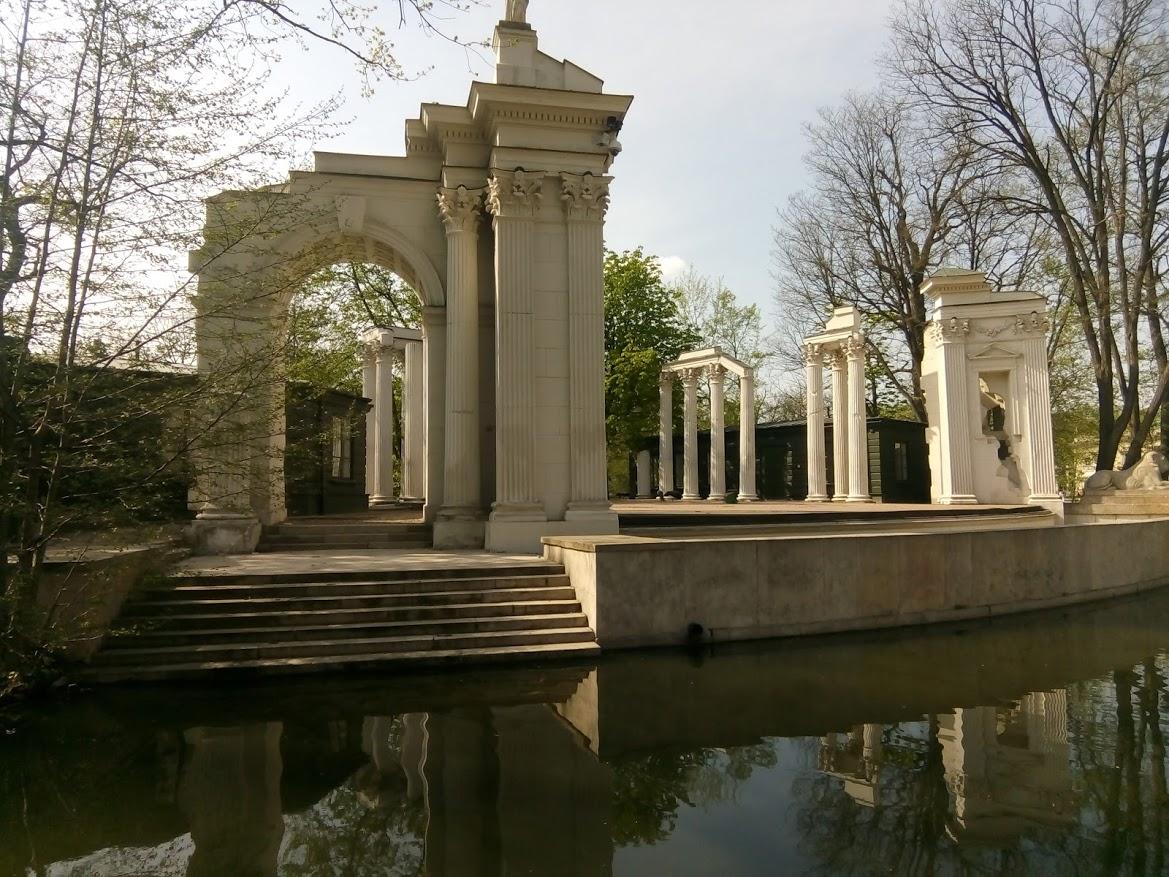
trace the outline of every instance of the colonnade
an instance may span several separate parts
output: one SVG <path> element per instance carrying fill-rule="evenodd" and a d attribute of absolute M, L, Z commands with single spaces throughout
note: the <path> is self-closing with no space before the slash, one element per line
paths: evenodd
<path fill-rule="evenodd" d="M 366 420 L 366 481 L 371 507 L 380 507 L 400 502 L 421 502 L 425 493 L 426 467 L 425 428 L 425 375 L 422 333 L 418 330 L 396 327 L 388 329 L 374 329 L 364 334 L 363 395 L 373 403 Z M 393 384 L 395 362 L 401 364 L 403 417 L 402 488 L 400 495 L 395 492 L 394 471 L 395 424 Z"/>
<path fill-rule="evenodd" d="M 821 333 L 805 339 L 807 399 L 807 467 L 808 489 L 806 500 L 810 502 L 838 501 L 870 502 L 868 460 L 867 414 L 865 392 L 865 341 L 861 328 L 859 312 L 853 306 L 836 308 Z M 824 366 L 832 370 L 834 484 L 831 498 L 827 490 L 825 440 Z"/>
<path fill-rule="evenodd" d="M 722 502 L 726 494 L 725 469 L 726 465 L 724 412 L 725 380 L 728 373 L 735 373 L 740 380 L 739 488 L 737 498 L 739 502 L 756 502 L 754 384 L 754 372 L 747 365 L 714 347 L 685 354 L 663 368 L 660 381 L 659 466 L 659 488 L 665 494 L 674 488 L 673 422 L 673 386 L 676 375 L 680 377 L 684 388 L 683 500 L 701 500 L 699 481 L 697 387 L 704 375 L 709 381 L 711 417 L 710 480 L 708 500 Z"/>

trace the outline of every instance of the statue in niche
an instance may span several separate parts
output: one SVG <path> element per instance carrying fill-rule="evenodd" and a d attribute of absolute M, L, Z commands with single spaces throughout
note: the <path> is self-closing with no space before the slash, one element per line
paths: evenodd
<path fill-rule="evenodd" d="M 980 402 L 984 412 L 982 428 L 983 434 L 998 441 L 997 457 L 1002 465 L 999 475 L 1005 475 L 1010 484 L 1017 488 L 1022 488 L 1022 475 L 1006 429 L 1006 409 L 1004 397 L 992 391 L 984 378 L 979 378 Z"/>
<path fill-rule="evenodd" d="M 1159 451 L 1150 451 L 1145 454 L 1140 461 L 1130 468 L 1122 470 L 1100 470 L 1089 476 L 1084 485 L 1084 492 L 1101 492 L 1109 490 L 1156 490 L 1169 488 L 1169 483 L 1164 479 L 1169 473 L 1169 460 Z"/>
<path fill-rule="evenodd" d="M 512 23 L 527 24 L 527 14 L 528 0 L 508 0 L 505 13 L 505 20 Z"/>

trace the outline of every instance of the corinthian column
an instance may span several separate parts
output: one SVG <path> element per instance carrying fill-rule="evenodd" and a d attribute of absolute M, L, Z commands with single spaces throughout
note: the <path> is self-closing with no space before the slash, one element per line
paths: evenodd
<path fill-rule="evenodd" d="M 367 356 L 372 361 L 373 381 L 373 425 L 372 436 L 367 435 L 367 441 L 372 440 L 372 471 L 367 473 L 371 506 L 385 506 L 395 503 L 393 472 L 394 424 L 393 369 L 394 350 L 392 334 L 379 329 L 375 329 L 366 334 Z M 367 462 L 371 459 L 367 449 Z"/>
<path fill-rule="evenodd" d="M 708 368 L 710 391 L 711 423 L 710 472 L 709 477 L 710 487 L 708 501 L 724 502 L 726 493 L 725 478 L 726 461 L 725 456 L 724 389 L 726 370 L 722 365 L 714 364 Z"/>
<path fill-rule="evenodd" d="M 845 502 L 849 493 L 849 422 L 848 409 L 849 403 L 847 362 L 843 350 L 834 350 L 825 356 L 825 364 L 831 364 L 833 405 L 832 414 L 833 438 L 834 481 L 832 498 L 834 502 Z"/>
<path fill-rule="evenodd" d="M 861 334 L 853 334 L 844 346 L 848 371 L 848 416 L 849 428 L 848 455 L 849 485 L 848 502 L 870 502 L 868 471 L 867 415 L 865 393 L 865 343 Z"/>
<path fill-rule="evenodd" d="M 926 329 L 940 345 L 939 355 L 943 365 L 938 388 L 940 416 L 937 426 L 941 446 L 942 468 L 939 504 L 974 504 L 978 501 L 973 490 L 973 474 L 970 450 L 970 433 L 974 430 L 970 420 L 967 389 L 968 369 L 966 358 L 966 339 L 969 332 L 969 321 L 953 318 L 947 321 L 933 323 Z"/>
<path fill-rule="evenodd" d="M 441 515 L 454 518 L 478 515 L 481 508 L 479 417 L 479 306 L 477 246 L 484 190 L 472 190 L 460 185 L 457 189 L 441 188 L 438 194 L 439 211 L 445 226 L 447 239 L 446 342 L 446 405 L 444 491 Z"/>
<path fill-rule="evenodd" d="M 604 387 L 604 335 L 603 224 L 609 201 L 610 178 L 585 175 L 561 174 L 562 198 L 566 212 L 569 298 L 569 375 L 571 482 L 567 519 L 608 513 L 608 501 Z"/>
<path fill-rule="evenodd" d="M 674 461 L 672 424 L 674 376 L 667 372 L 663 372 L 659 381 L 660 401 L 659 424 L 659 491 L 663 494 L 669 494 L 674 488 Z"/>
<path fill-rule="evenodd" d="M 1055 504 L 1062 510 L 1062 498 L 1055 473 L 1048 364 L 1046 346 L 1047 318 L 1042 314 L 1034 313 L 1016 320 L 1016 332 L 1031 335 L 1023 343 L 1023 368 L 1027 418 L 1031 489 L 1029 502 Z"/>
<path fill-rule="evenodd" d="M 754 374 L 749 372 L 740 378 L 740 455 L 738 502 L 757 502 L 756 473 L 754 385 Z"/>
<path fill-rule="evenodd" d="M 681 371 L 684 389 L 684 471 L 683 500 L 701 500 L 699 479 L 697 411 L 697 385 L 702 372 L 702 368 L 688 368 Z"/>
<path fill-rule="evenodd" d="M 402 470 L 403 476 L 402 495 L 404 499 L 420 500 L 425 494 L 425 451 L 424 368 L 423 345 L 422 341 L 407 341 L 404 348 L 403 391 L 403 455 Z"/>
<path fill-rule="evenodd" d="M 487 206 L 494 218 L 496 307 L 495 314 L 496 385 L 496 495 L 491 520 L 545 521 L 543 506 L 537 501 L 534 483 L 535 461 L 535 408 L 534 321 L 532 266 L 534 259 L 534 219 L 540 205 L 543 174 L 497 171 L 489 182 Z"/>
<path fill-rule="evenodd" d="M 818 344 L 807 344 L 805 350 L 807 395 L 806 399 L 807 449 L 807 472 L 808 490 L 806 501 L 813 502 L 822 502 L 828 499 L 826 491 L 824 425 L 822 347 Z"/>

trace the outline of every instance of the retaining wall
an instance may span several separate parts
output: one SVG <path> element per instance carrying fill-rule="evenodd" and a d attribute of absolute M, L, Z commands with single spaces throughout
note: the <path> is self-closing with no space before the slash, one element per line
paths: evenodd
<path fill-rule="evenodd" d="M 870 629 L 984 617 L 1085 602 L 1169 585 L 1169 518 L 1129 523 L 1072 525 L 1039 528 L 897 534 L 672 539 L 635 537 L 545 538 L 545 558 L 564 564 L 602 648 L 614 648 L 683 643 L 692 624 L 702 625 L 704 640 L 722 641 Z"/>

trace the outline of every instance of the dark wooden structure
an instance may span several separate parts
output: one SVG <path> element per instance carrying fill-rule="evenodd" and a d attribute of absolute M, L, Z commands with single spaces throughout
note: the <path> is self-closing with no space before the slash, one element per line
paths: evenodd
<path fill-rule="evenodd" d="M 287 390 L 285 472 L 286 505 L 290 516 L 323 515 L 363 511 L 368 508 L 368 495 L 366 491 L 366 415 L 372 403 L 362 397 L 335 390 L 322 391 L 303 385 L 289 384 Z"/>
<path fill-rule="evenodd" d="M 924 423 L 873 416 L 868 419 L 869 487 L 874 500 L 893 503 L 928 503 L 930 499 L 930 480 Z M 757 490 L 761 500 L 803 500 L 807 495 L 807 455 L 806 422 L 798 421 L 761 424 L 756 427 L 756 468 Z M 738 428 L 726 429 L 727 491 L 733 494 L 738 489 Z M 700 491 L 705 497 L 709 492 L 710 431 L 699 431 L 699 469 Z M 683 479 L 683 436 L 677 431 L 674 436 L 674 464 L 675 488 L 680 491 Z M 832 446 L 833 430 L 831 422 L 825 429 L 829 493 L 833 493 L 834 479 Z M 654 486 L 657 490 L 658 438 L 648 436 L 641 445 L 652 455 Z M 630 459 L 630 495 L 636 495 L 636 468 Z"/>

